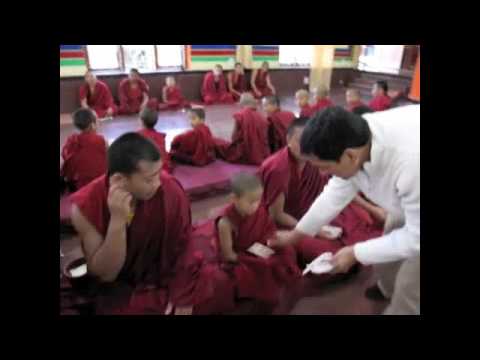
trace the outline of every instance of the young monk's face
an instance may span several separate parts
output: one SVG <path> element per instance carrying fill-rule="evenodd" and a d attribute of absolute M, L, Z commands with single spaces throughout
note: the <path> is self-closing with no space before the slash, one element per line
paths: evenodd
<path fill-rule="evenodd" d="M 276 105 L 269 102 L 264 98 L 262 101 L 263 108 L 264 110 L 267 114 L 271 114 L 277 110 L 278 108 Z"/>
<path fill-rule="evenodd" d="M 236 73 L 239 74 L 243 74 L 243 66 L 241 65 L 236 65 L 235 68 Z"/>
<path fill-rule="evenodd" d="M 85 80 L 87 84 L 91 86 L 95 84 L 96 80 L 96 79 L 95 75 L 90 72 L 88 72 L 85 76 Z"/>
<path fill-rule="evenodd" d="M 268 62 L 264 62 L 262 65 L 262 69 L 263 71 L 267 71 L 269 70 L 269 66 Z"/>
<path fill-rule="evenodd" d="M 359 171 L 361 167 L 359 150 L 355 149 L 347 149 L 343 153 L 338 162 L 327 160 L 322 160 L 313 155 L 304 155 L 305 158 L 318 168 L 321 173 L 330 174 L 341 178 L 346 180 L 352 177 Z"/>
<path fill-rule="evenodd" d="M 348 104 L 359 101 L 360 100 L 358 96 L 355 92 L 349 91 L 347 91 L 346 94 L 346 101 Z"/>
<path fill-rule="evenodd" d="M 215 67 L 213 71 L 214 75 L 216 76 L 220 76 L 222 74 L 223 70 L 221 67 Z"/>
<path fill-rule="evenodd" d="M 299 107 L 303 107 L 307 105 L 309 100 L 308 96 L 304 95 L 296 95 L 296 102 Z"/>
<path fill-rule="evenodd" d="M 294 157 L 298 160 L 304 159 L 301 153 L 300 145 L 300 141 L 302 133 L 303 133 L 304 127 L 300 128 L 298 127 L 293 130 L 293 134 L 289 135 L 287 135 L 287 143 L 290 150 Z"/>
<path fill-rule="evenodd" d="M 243 215 L 249 216 L 254 214 L 257 211 L 260 204 L 263 192 L 263 188 L 259 186 L 259 188 L 255 190 L 249 191 L 239 196 L 234 195 L 234 203 L 238 211 Z"/>
<path fill-rule="evenodd" d="M 132 72 L 129 73 L 129 78 L 132 80 L 138 80 L 140 77 L 137 73 L 132 71 Z"/>
<path fill-rule="evenodd" d="M 372 91 L 373 92 L 371 92 L 373 96 L 375 96 L 382 95 L 384 92 L 382 88 L 378 86 L 379 85 L 375 83 L 373 86 Z"/>
<path fill-rule="evenodd" d="M 169 76 L 166 80 L 166 85 L 170 87 L 175 85 L 175 81 L 174 78 L 170 77 Z"/>
<path fill-rule="evenodd" d="M 138 200 L 149 200 L 156 194 L 161 184 L 160 178 L 159 176 L 162 164 L 162 161 L 153 162 L 141 160 L 136 167 L 139 170 L 128 176 L 123 176 L 124 180 L 124 189 L 133 195 L 133 197 Z"/>
<path fill-rule="evenodd" d="M 194 128 L 203 123 L 203 120 L 194 113 L 193 112 L 189 112 L 188 115 L 187 115 L 191 125 Z"/>

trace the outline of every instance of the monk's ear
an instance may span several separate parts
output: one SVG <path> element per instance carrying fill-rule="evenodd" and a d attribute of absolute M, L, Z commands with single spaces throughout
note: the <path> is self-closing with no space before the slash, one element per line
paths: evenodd
<path fill-rule="evenodd" d="M 126 185 L 126 180 L 127 180 L 125 176 L 119 173 L 114 173 L 110 178 L 110 184 L 113 185 L 115 184 L 120 186 L 123 187 Z"/>
<path fill-rule="evenodd" d="M 349 162 L 354 164 L 357 165 L 360 160 L 360 154 L 358 150 L 351 148 L 347 148 L 344 153 L 344 154 L 349 160 Z"/>

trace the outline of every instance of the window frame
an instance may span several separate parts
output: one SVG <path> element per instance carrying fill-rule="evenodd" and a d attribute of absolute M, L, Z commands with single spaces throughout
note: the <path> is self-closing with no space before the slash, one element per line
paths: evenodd
<path fill-rule="evenodd" d="M 89 52 L 88 45 L 86 45 L 86 60 L 88 69 L 92 71 L 101 73 L 104 72 L 106 73 L 111 72 L 126 72 L 125 63 L 125 53 L 124 45 L 117 45 L 117 57 L 118 67 L 109 69 L 95 68 L 96 69 L 91 68 L 90 60 L 90 56 Z M 173 69 L 178 69 L 185 70 L 185 57 L 186 45 L 182 45 L 181 54 L 181 65 L 177 66 L 159 66 L 158 57 L 158 52 L 159 50 L 157 45 L 153 45 L 154 47 L 154 51 L 155 67 L 153 70 L 153 72 L 161 71 L 170 71 Z M 146 70 L 143 72 L 147 73 L 152 72 L 151 70 Z"/>

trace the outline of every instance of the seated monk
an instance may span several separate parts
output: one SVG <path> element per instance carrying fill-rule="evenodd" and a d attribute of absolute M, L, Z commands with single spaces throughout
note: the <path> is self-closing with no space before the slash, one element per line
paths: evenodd
<path fill-rule="evenodd" d="M 203 261 L 203 253 L 192 250 L 190 205 L 184 190 L 176 179 L 161 170 L 161 158 L 158 149 L 151 141 L 136 133 L 127 133 L 114 140 L 108 151 L 108 173 L 98 178 L 72 196 L 72 222 L 80 237 L 94 294 L 95 314 L 190 314 L 215 312 L 215 308 L 208 310 L 208 303 L 215 298 L 216 287 L 204 285 L 211 283 L 209 266 Z"/>
<path fill-rule="evenodd" d="M 373 111 L 382 111 L 386 110 L 390 108 L 392 103 L 392 99 L 388 95 L 388 85 L 386 81 L 378 81 L 373 85 L 372 91 L 373 99 L 370 101 L 369 106 Z"/>
<path fill-rule="evenodd" d="M 163 110 L 165 109 L 176 110 L 182 108 L 189 107 L 189 102 L 184 99 L 180 89 L 176 84 L 175 78 L 172 76 L 166 76 L 166 83 L 162 90 L 162 99 L 163 103 L 159 105 L 159 109 Z"/>
<path fill-rule="evenodd" d="M 118 91 L 120 102 L 119 114 L 123 114 L 127 115 L 132 114 L 138 114 L 147 104 L 149 100 L 148 92 L 149 88 L 148 84 L 140 77 L 140 72 L 136 69 L 132 68 L 128 77 L 120 81 Z"/>
<path fill-rule="evenodd" d="M 262 202 L 268 209 L 277 226 L 287 229 L 294 228 L 299 220 L 306 212 L 328 182 L 329 176 L 321 173 L 311 164 L 302 157 L 300 151 L 300 138 L 304 128 L 309 119 L 305 118 L 295 119 L 289 128 L 287 136 L 288 146 L 282 149 L 264 161 L 260 169 L 260 173 L 265 189 Z M 375 233 L 381 234 L 382 228 L 376 225 L 367 211 L 371 210 L 384 219 L 384 214 L 383 210 L 372 205 L 363 208 L 366 202 L 361 199 L 359 204 L 352 203 L 332 221 L 331 225 L 343 228 L 343 235 L 338 239 L 329 239 L 326 232 L 321 233 L 319 238 L 313 238 L 307 237 L 297 243 L 296 247 L 300 261 L 304 264 L 311 261 L 323 252 L 335 252 L 344 246 L 368 239 Z"/>
<path fill-rule="evenodd" d="M 111 92 L 106 83 L 97 79 L 95 75 L 90 71 L 87 71 L 85 75 L 85 84 L 80 87 L 79 95 L 80 97 L 81 107 L 87 109 L 89 108 L 93 110 L 99 120 L 109 119 L 115 115 L 117 111 Z"/>
<path fill-rule="evenodd" d="M 78 109 L 73 114 L 73 123 L 80 133 L 69 136 L 61 152 L 63 162 L 60 172 L 61 178 L 65 179 L 71 191 L 78 190 L 106 172 L 107 162 L 107 151 L 108 145 L 104 137 L 96 133 L 96 117 L 92 110 L 88 109 Z"/>
<path fill-rule="evenodd" d="M 256 110 L 257 102 L 251 93 L 243 93 L 240 99 L 240 104 L 243 108 L 241 111 L 234 114 L 235 126 L 232 136 L 231 144 L 221 139 L 215 139 L 217 156 L 229 162 L 236 163 L 256 165 L 260 165 L 264 159 L 270 155 L 270 150 L 268 136 L 268 121 Z"/>
<path fill-rule="evenodd" d="M 299 89 L 295 94 L 295 98 L 297 105 L 300 109 L 299 117 L 307 117 L 307 118 L 311 116 L 316 112 L 316 108 L 315 107 L 310 105 L 309 102 L 309 93 L 308 91 L 304 89 Z"/>
<path fill-rule="evenodd" d="M 280 102 L 277 96 L 269 96 L 262 99 L 264 111 L 267 113 L 267 120 L 269 123 L 269 139 L 271 154 L 286 146 L 286 141 L 287 129 L 295 118 L 295 115 L 289 111 L 282 111 L 280 108 Z"/>
<path fill-rule="evenodd" d="M 219 267 L 230 275 L 235 286 L 236 300 L 247 299 L 253 299 L 273 306 L 277 304 L 281 289 L 297 280 L 301 275 L 296 263 L 296 255 L 293 247 L 285 247 L 271 255 L 262 253 L 262 249 L 258 252 L 250 248 L 254 246 L 266 247 L 267 241 L 275 236 L 276 228 L 267 211 L 261 204 L 263 190 L 260 180 L 254 174 L 239 173 L 232 178 L 231 185 L 232 192 L 230 205 L 227 206 L 215 220 L 214 237 L 214 246 L 216 250 Z"/>
<path fill-rule="evenodd" d="M 252 74 L 251 79 L 251 87 L 253 91 L 254 96 L 258 99 L 266 96 L 275 95 L 276 91 L 271 82 L 269 71 L 269 63 L 266 61 L 264 61 L 260 69 L 255 69 Z"/>
<path fill-rule="evenodd" d="M 242 63 L 236 63 L 234 71 L 230 72 L 228 75 L 228 87 L 229 91 L 232 95 L 234 100 L 237 101 L 240 99 L 241 94 L 247 91 L 244 70 Z"/>
<path fill-rule="evenodd" d="M 140 114 L 140 120 L 142 125 L 142 129 L 137 132 L 150 140 L 152 140 L 157 147 L 160 153 L 162 161 L 162 170 L 172 174 L 172 168 L 169 154 L 166 150 L 166 146 L 165 142 L 166 134 L 155 130 L 155 126 L 158 120 L 158 113 L 154 107 L 150 107 L 148 106 L 142 110 Z"/>
<path fill-rule="evenodd" d="M 196 166 L 204 166 L 215 161 L 215 144 L 209 128 L 205 123 L 205 113 L 204 109 L 198 108 L 189 109 L 187 115 L 191 123 L 192 129 L 182 134 L 178 135 L 172 140 L 170 153 L 173 160 L 178 162 Z"/>
<path fill-rule="evenodd" d="M 221 65 L 217 64 L 212 72 L 209 72 L 204 76 L 201 92 L 203 100 L 207 105 L 222 103 L 229 104 L 234 102 L 232 95 L 227 90 L 225 77 L 223 74 L 223 69 Z"/>
<path fill-rule="evenodd" d="M 315 92 L 315 97 L 316 103 L 312 106 L 315 110 L 315 112 L 319 111 L 323 109 L 334 105 L 333 101 L 331 100 L 329 96 L 329 89 L 323 86 L 318 86 Z"/>
<path fill-rule="evenodd" d="M 346 96 L 347 110 L 353 112 L 355 108 L 360 107 L 364 107 L 366 106 L 361 100 L 360 92 L 356 89 L 347 89 L 346 94 Z"/>

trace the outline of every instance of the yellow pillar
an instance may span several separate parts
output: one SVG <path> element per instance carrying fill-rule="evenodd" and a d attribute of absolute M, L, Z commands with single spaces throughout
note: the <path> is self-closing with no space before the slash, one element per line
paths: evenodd
<path fill-rule="evenodd" d="M 361 45 L 353 45 L 352 54 L 352 58 L 353 68 L 356 69 L 358 68 L 359 58 L 361 54 Z"/>
<path fill-rule="evenodd" d="M 333 66 L 335 45 L 313 45 L 313 57 L 311 66 L 309 83 L 310 87 L 310 91 L 312 91 L 316 88 L 321 85 L 330 88 L 331 77 Z"/>

